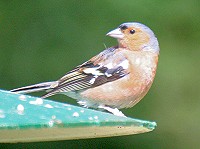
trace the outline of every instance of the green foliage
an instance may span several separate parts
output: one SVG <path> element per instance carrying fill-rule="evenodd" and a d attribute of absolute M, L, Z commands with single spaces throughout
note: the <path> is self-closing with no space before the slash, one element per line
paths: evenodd
<path fill-rule="evenodd" d="M 135 107 L 122 111 L 127 115 L 143 119 L 154 120 L 158 123 L 157 129 L 151 133 L 132 136 L 97 139 L 51 142 L 46 143 L 16 144 L 10 146 L 15 148 L 20 147 L 37 147 L 41 146 L 45 147 L 70 148 L 78 147 L 91 148 L 151 148 L 194 148 L 199 146 L 200 130 L 198 126 L 200 122 L 199 116 L 200 110 L 199 106 L 200 104 L 200 81 L 199 77 L 200 71 L 199 67 L 200 63 L 199 57 L 200 53 L 199 35 L 200 25 L 200 1 L 195 0 L 189 1 L 184 0 L 168 1 L 162 1 L 158 0 L 150 1 L 136 1 L 130 0 L 122 1 L 118 0 L 84 1 L 76 0 L 72 1 L 56 0 L 37 0 L 33 1 L 25 0 L 19 1 L 0 1 L 0 64 L 0 88 L 9 90 L 13 88 L 49 80 L 56 80 L 72 68 L 90 58 L 104 49 L 104 44 L 108 47 L 116 44 L 115 40 L 105 36 L 106 33 L 123 22 L 134 21 L 144 23 L 154 31 L 158 38 L 161 50 L 158 69 L 155 81 L 148 95 Z M 53 96 L 54 99 L 60 98 L 65 99 L 67 103 L 71 103 L 72 100 L 67 97 Z"/>

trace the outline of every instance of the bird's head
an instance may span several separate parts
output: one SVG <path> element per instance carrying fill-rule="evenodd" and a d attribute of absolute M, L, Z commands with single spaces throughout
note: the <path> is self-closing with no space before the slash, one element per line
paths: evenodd
<path fill-rule="evenodd" d="M 154 34 L 152 30 L 146 26 L 140 23 L 135 22 L 132 22 L 128 23 L 124 23 L 122 24 L 117 28 L 106 34 L 109 36 L 118 39 L 119 45 L 119 47 L 126 48 L 130 50 L 137 51 L 148 51 L 155 52 L 159 53 L 159 45 L 157 39 Z"/>

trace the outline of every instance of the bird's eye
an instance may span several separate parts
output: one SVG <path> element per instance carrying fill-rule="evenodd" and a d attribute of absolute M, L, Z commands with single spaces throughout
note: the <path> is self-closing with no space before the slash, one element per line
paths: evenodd
<path fill-rule="evenodd" d="M 129 33 L 134 34 L 135 32 L 135 30 L 133 29 L 129 31 L 131 32 Z"/>

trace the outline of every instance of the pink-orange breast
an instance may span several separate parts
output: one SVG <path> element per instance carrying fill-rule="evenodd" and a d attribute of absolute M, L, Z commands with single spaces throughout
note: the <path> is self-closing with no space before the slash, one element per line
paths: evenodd
<path fill-rule="evenodd" d="M 146 52 L 134 52 L 125 50 L 121 52 L 128 60 L 129 61 L 129 65 L 127 71 L 129 74 L 122 78 L 102 85 L 94 88 L 91 88 L 81 93 L 81 96 L 88 99 L 96 102 L 101 104 L 108 105 L 112 107 L 122 108 L 135 106 L 134 105 L 142 98 L 145 96 L 151 86 L 152 83 L 155 76 L 157 66 L 158 58 L 158 54 Z"/>

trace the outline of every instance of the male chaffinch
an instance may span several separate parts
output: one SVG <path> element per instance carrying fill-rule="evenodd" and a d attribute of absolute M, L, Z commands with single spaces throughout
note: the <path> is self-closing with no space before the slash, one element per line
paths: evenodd
<path fill-rule="evenodd" d="M 64 94 L 77 100 L 79 104 L 85 107 L 89 107 L 106 110 L 118 116 L 126 116 L 117 109 L 133 107 L 136 104 L 146 95 L 152 84 L 156 73 L 159 53 L 159 44 L 152 30 L 143 24 L 134 22 L 121 24 L 117 29 L 111 31 L 106 35 L 118 39 L 118 46 L 111 47 L 106 49 L 99 54 L 65 74 L 63 77 L 56 81 L 41 83 L 11 90 L 12 92 L 25 93 L 35 92 L 45 90 L 48 92 L 40 98 L 45 98 L 60 93 Z"/>

